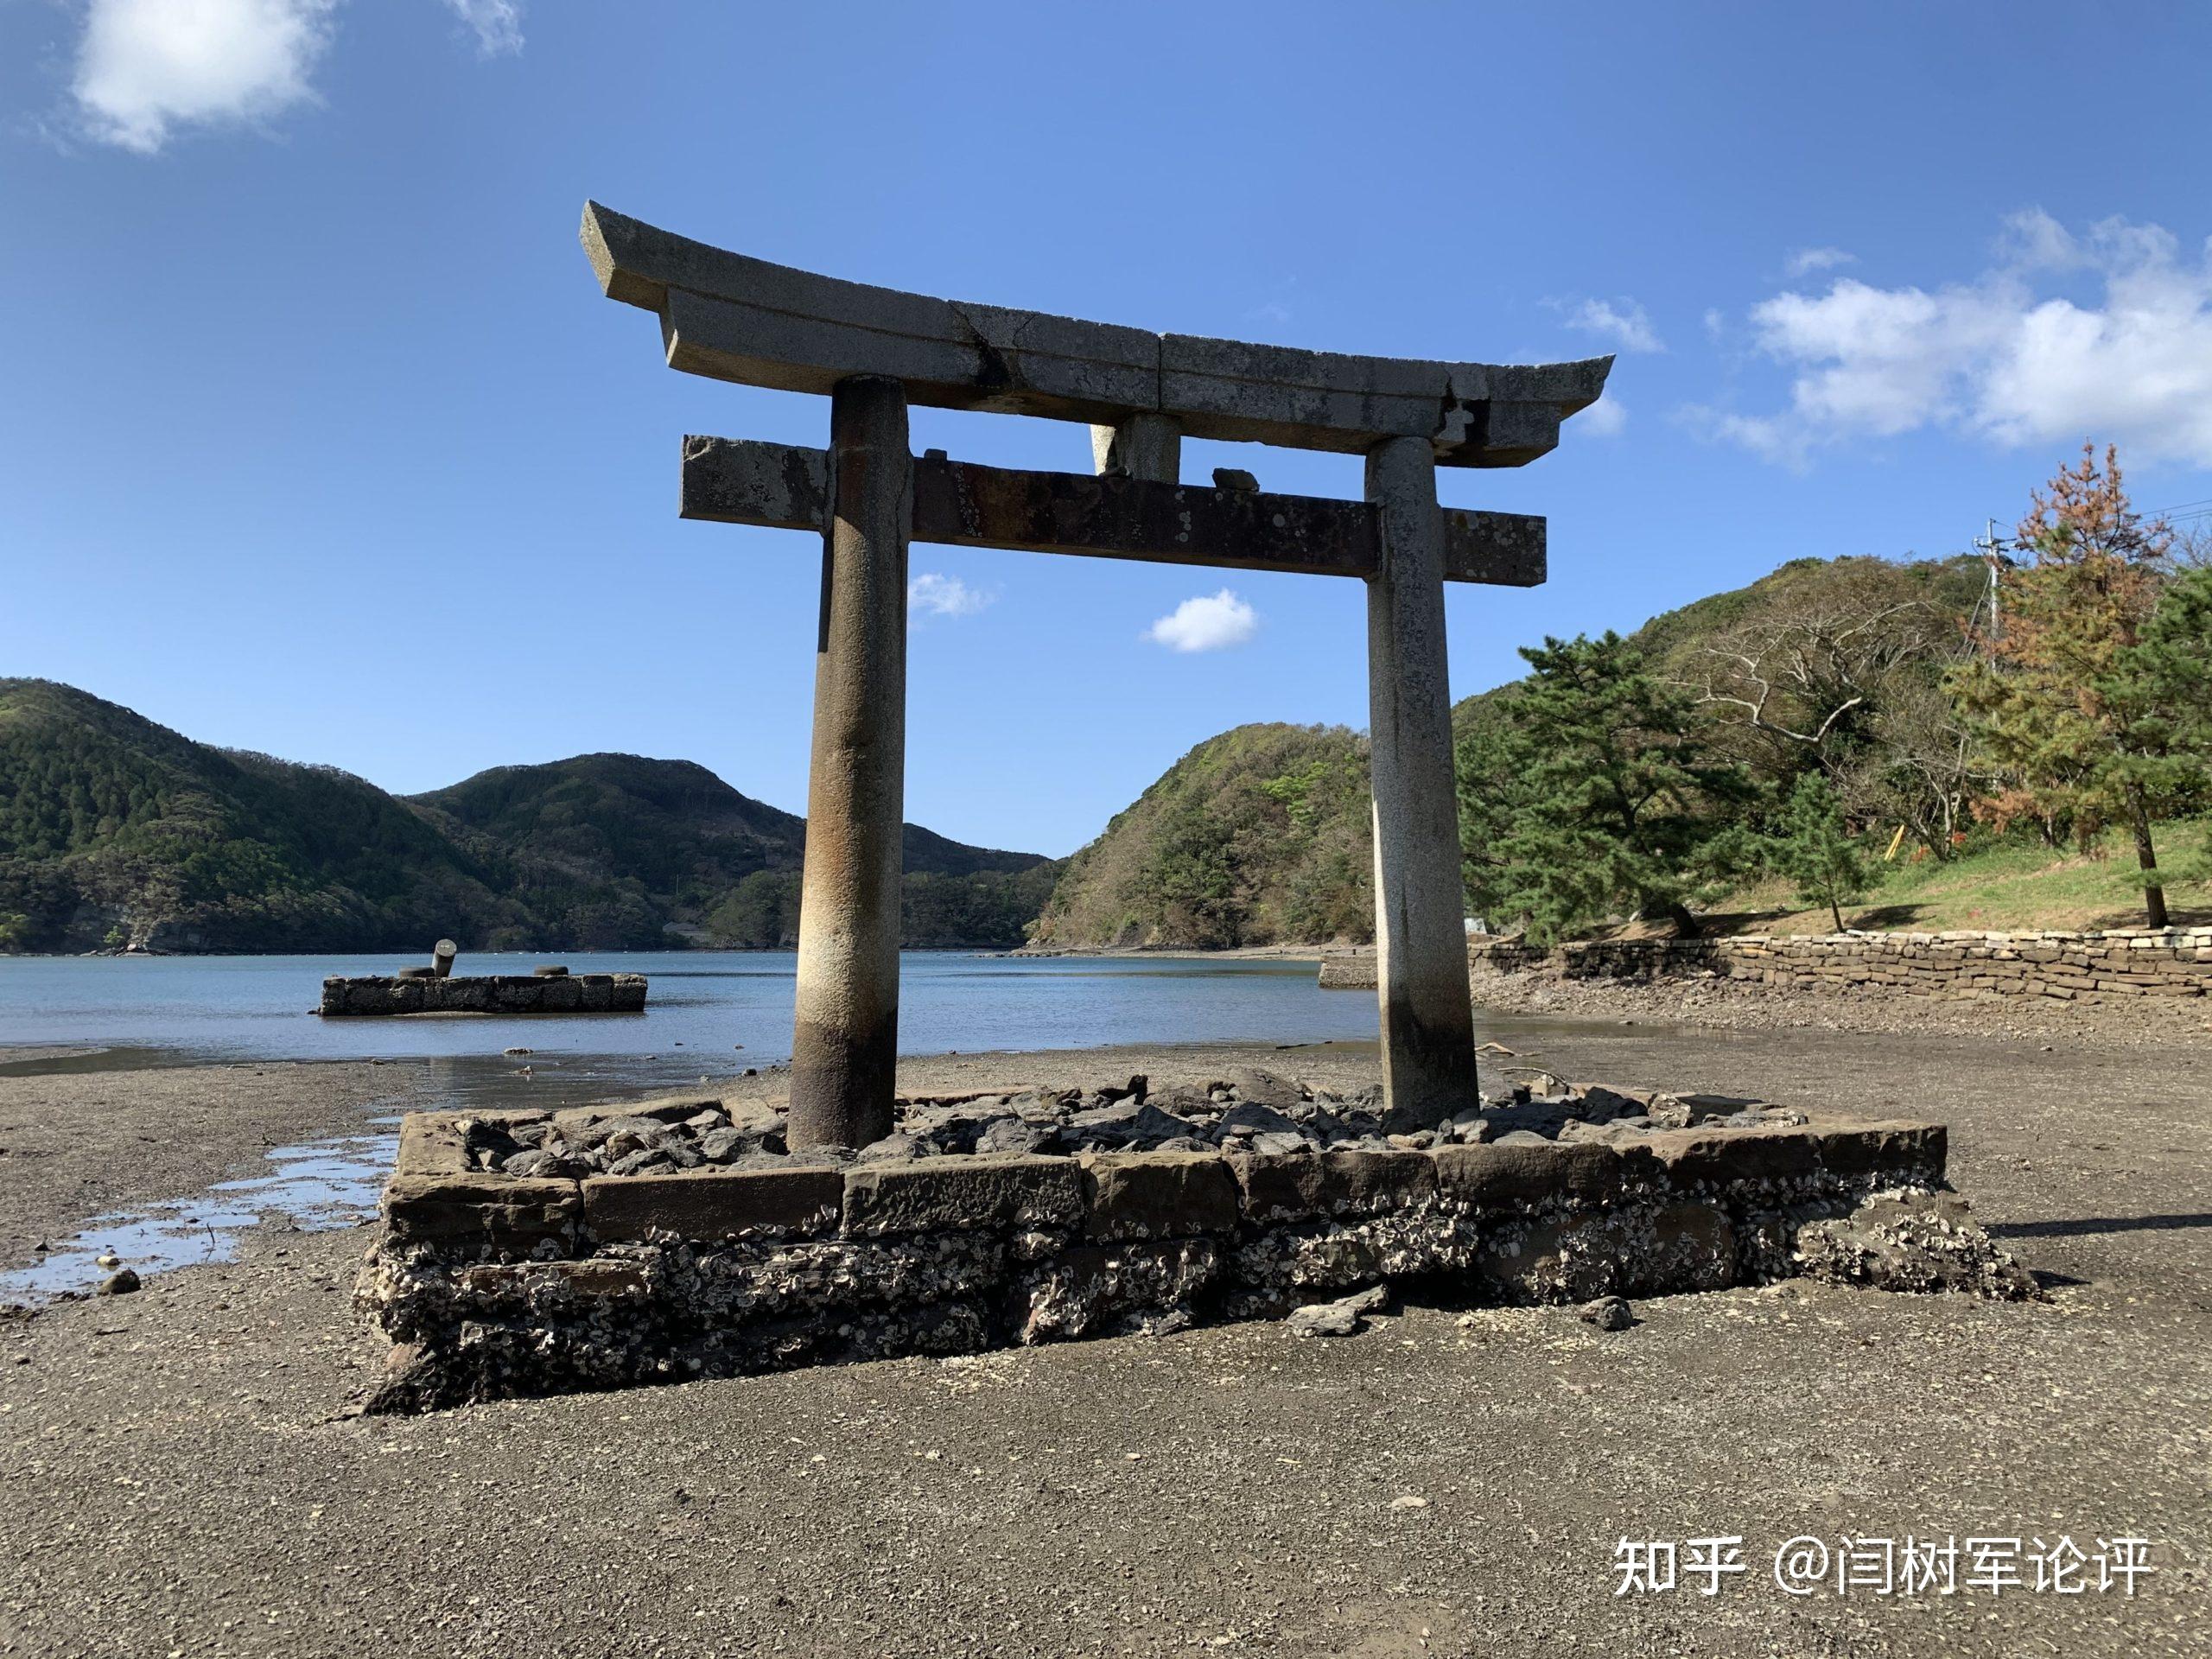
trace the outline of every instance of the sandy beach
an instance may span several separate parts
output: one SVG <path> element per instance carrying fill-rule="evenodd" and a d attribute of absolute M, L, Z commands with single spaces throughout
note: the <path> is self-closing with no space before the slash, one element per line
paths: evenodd
<path fill-rule="evenodd" d="M 2212 1125 L 2195 1060 L 2125 1046 L 1794 1032 L 1732 1034 L 1563 1020 L 1506 1061 L 1580 1077 L 1744 1091 L 1868 1115 L 1933 1114 L 1952 1123 L 1953 1179 L 2050 1291 L 2048 1303 L 2011 1306 L 1793 1285 L 1643 1302 L 1633 1330 L 1601 1335 L 1565 1310 L 1408 1307 L 1357 1339 L 1313 1344 L 1267 1324 L 464 1409 L 407 1420 L 348 1415 L 383 1354 L 347 1301 L 365 1232 L 262 1231 L 233 1262 L 155 1275 L 137 1295 L 67 1302 L 0 1325 L 2 1655 L 446 1654 L 2202 1654 L 2211 1641 Z M 67 1224 L 73 1205 L 162 1196 L 207 1172 L 250 1168 L 267 1138 L 347 1128 L 409 1089 L 405 1067 L 269 1066 L 0 1077 L 10 1147 L 39 1147 L 22 1126 L 67 1122 L 73 1147 L 0 1160 L 8 1238 Z M 2144 1535 L 2157 1570 L 2136 1595 L 1796 1598 L 1777 1589 L 1761 1557 L 1794 1534 Z M 1350 1085 L 1374 1076 L 1372 1050 L 1348 1046 L 958 1056 L 903 1068 L 909 1090 L 1147 1072 L 1192 1079 L 1242 1063 Z M 1742 1534 L 1755 1569 L 1719 1594 L 1614 1597 L 1617 1540 Z M 161 1126 L 191 1125 L 189 1158 L 160 1163 L 136 1151 Z"/>

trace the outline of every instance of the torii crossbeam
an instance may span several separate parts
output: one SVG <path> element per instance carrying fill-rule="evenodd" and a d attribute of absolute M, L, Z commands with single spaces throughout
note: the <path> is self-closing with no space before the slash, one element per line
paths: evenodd
<path fill-rule="evenodd" d="M 683 439 L 682 514 L 688 518 L 821 531 L 824 558 L 799 944 L 790 1137 L 793 1145 L 863 1144 L 891 1131 L 897 1027 L 908 545 L 922 542 L 1362 578 L 1367 586 L 1382 1052 L 1390 1128 L 1429 1127 L 1474 1101 L 1476 1080 L 1454 791 L 1442 583 L 1537 584 L 1546 575 L 1542 518 L 1440 508 L 1435 467 L 1522 466 L 1556 446 L 1560 422 L 1601 395 L 1611 359 L 1520 367 L 1367 358 L 1195 338 L 942 300 L 825 277 L 695 243 L 588 203 L 582 240 L 607 295 L 658 314 L 670 366 L 745 384 L 831 397 L 828 450 L 699 436 Z M 910 404 L 1039 416 L 1091 424 L 1096 475 L 1019 471 L 910 454 Z M 1364 454 L 1367 499 L 1351 503 L 1179 481 L 1184 435 Z"/>

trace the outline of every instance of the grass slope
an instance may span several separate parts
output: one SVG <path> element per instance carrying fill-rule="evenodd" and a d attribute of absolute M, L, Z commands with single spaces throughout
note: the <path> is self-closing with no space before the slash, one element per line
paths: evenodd
<path fill-rule="evenodd" d="M 2141 927 L 2144 915 L 2132 840 L 2116 831 L 2105 836 L 2092 855 L 2012 840 L 1946 861 L 1912 861 L 1905 855 L 1882 868 L 1880 884 L 1860 903 L 1842 907 L 1846 925 L 1855 928 L 1918 931 L 2016 931 Z M 1834 924 L 1827 909 L 1800 909 L 1789 885 L 1776 880 L 1744 889 L 1702 921 L 1711 932 L 1827 932 Z M 2161 863 L 2169 872 L 2168 898 L 2176 925 L 2212 922 L 2212 883 L 2176 881 L 2171 875 L 2212 850 L 2212 824 L 2171 822 L 2158 827 L 2155 836 Z"/>

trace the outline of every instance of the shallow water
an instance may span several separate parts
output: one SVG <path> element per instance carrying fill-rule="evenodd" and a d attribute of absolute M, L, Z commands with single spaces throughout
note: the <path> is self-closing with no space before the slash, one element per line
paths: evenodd
<path fill-rule="evenodd" d="M 558 960 L 577 973 L 642 972 L 652 981 L 643 1014 L 324 1019 L 313 1012 L 325 976 L 386 974 L 424 958 L 397 956 L 121 958 L 0 958 L 0 1046 L 125 1047 L 200 1060 L 496 1057 L 511 1046 L 531 1048 L 533 1065 L 594 1055 L 626 1058 L 655 1078 L 709 1072 L 788 1059 L 796 965 L 794 952 L 467 954 L 460 973 L 525 973 L 538 961 Z M 1378 1023 L 1374 994 L 1319 991 L 1314 961 L 1184 958 L 1014 958 L 957 952 L 908 952 L 901 958 L 900 1053 L 916 1055 L 1139 1044 L 1372 1040 Z M 94 1066 L 116 1064 L 95 1054 L 77 1063 Z"/>
<path fill-rule="evenodd" d="M 144 1277 L 162 1270 L 229 1260 L 236 1255 L 242 1234 L 267 1222 L 310 1231 L 356 1225 L 373 1216 L 381 1187 L 396 1156 L 398 1135 L 387 1127 L 268 1151 L 268 1173 L 217 1183 L 201 1195 L 95 1218 L 72 1237 L 55 1242 L 34 1267 L 0 1273 L 0 1304 L 41 1301 L 67 1292 L 92 1290 L 115 1268 L 99 1261 L 109 1254 Z M 384 1126 L 397 1122 L 388 1117 L 373 1121 Z"/>

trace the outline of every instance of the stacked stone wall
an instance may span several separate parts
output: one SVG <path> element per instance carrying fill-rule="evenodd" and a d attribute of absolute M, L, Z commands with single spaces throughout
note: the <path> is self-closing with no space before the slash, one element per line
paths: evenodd
<path fill-rule="evenodd" d="M 1575 1121 L 1576 1137 L 1318 1152 L 946 1155 L 872 1165 L 799 1154 L 653 1174 L 545 1178 L 486 1168 L 485 1147 L 547 1122 L 545 1113 L 410 1115 L 358 1297 L 397 1344 L 373 1409 L 412 1410 L 489 1398 L 728 1376 L 845 1360 L 971 1353 L 995 1347 L 1273 1315 L 1382 1282 L 1421 1281 L 1478 1302 L 1549 1302 L 1719 1288 L 1800 1272 L 1800 1249 L 1885 1192 L 1941 1192 L 1947 1135 L 1933 1124 L 1697 1120 L 1700 1101 L 1589 1090 L 1580 1105 L 1640 1109 L 1605 1124 Z M 1688 1128 L 1655 1128 L 1660 1109 Z"/>
<path fill-rule="evenodd" d="M 1620 939 L 1569 943 L 1547 953 L 1510 939 L 1481 940 L 1469 947 L 1471 975 L 1536 972 L 1568 979 L 1612 979 L 1649 982 L 1688 977 L 1722 978 L 1791 990 L 1957 999 L 2025 997 L 2094 1003 L 2152 998 L 2202 998 L 2212 991 L 2212 927 L 2143 932 L 2111 931 L 1849 933 L 1814 936 L 1749 935 L 1711 939 Z"/>

